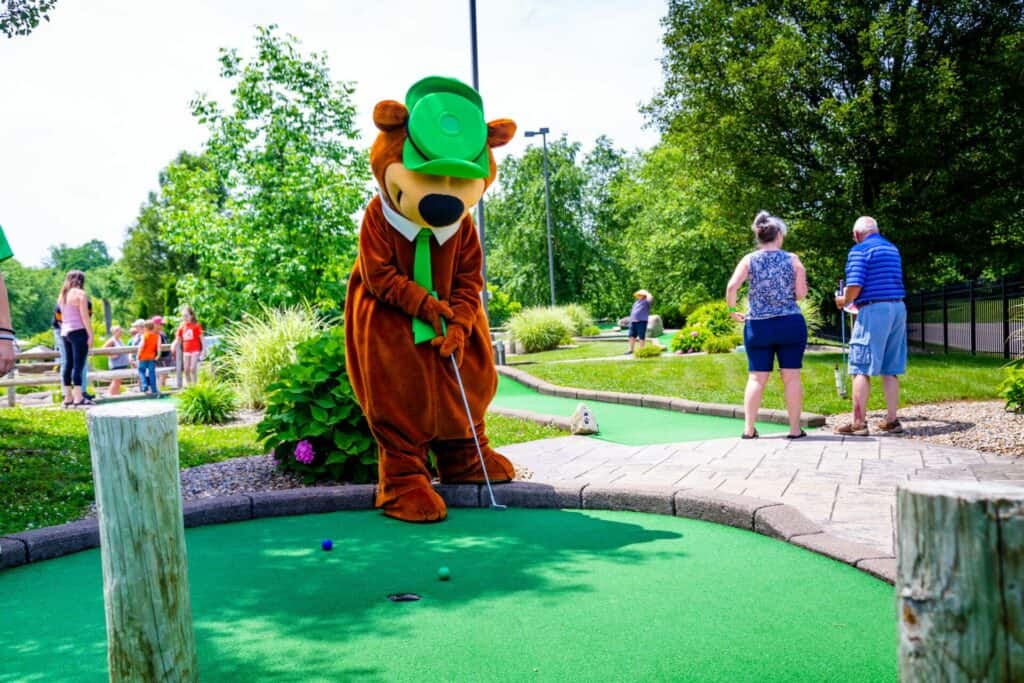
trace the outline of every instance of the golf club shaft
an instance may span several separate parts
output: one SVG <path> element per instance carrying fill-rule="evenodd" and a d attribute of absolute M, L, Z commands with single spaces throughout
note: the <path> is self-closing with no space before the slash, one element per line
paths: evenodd
<path fill-rule="evenodd" d="M 504 506 L 497 504 L 489 478 L 479 442 L 464 386 L 462 380 L 454 352 L 450 357 L 457 382 L 459 386 L 462 399 L 473 438 L 481 465 L 486 485 L 489 495 L 492 507 L 497 508 L 503 508 Z"/>

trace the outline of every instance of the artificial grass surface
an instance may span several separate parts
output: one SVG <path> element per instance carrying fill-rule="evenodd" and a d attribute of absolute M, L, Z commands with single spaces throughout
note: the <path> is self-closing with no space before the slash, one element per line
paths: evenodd
<path fill-rule="evenodd" d="M 725 526 L 666 516 L 598 511 L 452 509 L 448 521 L 435 525 L 408 525 L 373 512 L 350 512 L 268 519 L 187 530 L 191 596 L 201 677 L 217 681 L 589 680 L 788 681 L 883 681 L 896 679 L 896 627 L 892 587 L 846 565 L 769 538 Z M 0 681 L 100 681 L 106 677 L 104 614 L 99 550 L 0 572 Z M 421 602 L 391 603 L 386 594 L 411 591 L 424 596 Z M 336 548 L 328 554 L 318 549 L 322 538 L 332 538 Z M 451 568 L 451 582 L 437 581 L 439 566 Z"/>
<path fill-rule="evenodd" d="M 743 420 L 593 401 L 585 401 L 595 416 L 601 431 L 595 438 L 626 445 L 647 445 L 740 436 L 743 431 Z M 514 409 L 528 410 L 545 414 L 571 416 L 581 401 L 541 394 L 507 377 L 499 376 L 499 389 L 491 405 Z M 757 430 L 762 434 L 788 432 L 788 426 L 757 422 Z"/>

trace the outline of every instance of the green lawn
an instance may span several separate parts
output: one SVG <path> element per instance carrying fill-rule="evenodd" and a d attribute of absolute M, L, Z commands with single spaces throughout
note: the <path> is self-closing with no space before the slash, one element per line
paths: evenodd
<path fill-rule="evenodd" d="M 612 341 L 603 341 L 585 342 L 571 348 L 564 348 L 548 351 L 512 356 L 508 357 L 508 361 L 512 364 L 523 361 L 532 362 L 544 362 L 554 360 L 565 360 L 598 358 L 622 355 L 627 347 L 627 342 L 623 340 L 616 340 Z"/>
<path fill-rule="evenodd" d="M 80 518 L 93 499 L 91 466 L 84 412 L 36 409 L 9 408 L 0 411 L 0 534 L 59 524 Z M 260 453 L 254 426 L 213 427 L 179 426 L 179 456 L 183 468 Z M 492 415 L 488 419 L 488 435 L 495 446 L 563 435 L 561 431 L 521 420 Z"/>
<path fill-rule="evenodd" d="M 741 404 L 747 374 L 746 355 L 734 353 L 707 356 L 671 357 L 621 362 L 541 363 L 524 368 L 529 373 L 558 385 L 602 390 L 674 396 L 700 401 Z M 902 381 L 901 401 L 903 405 L 959 400 L 990 400 L 996 398 L 996 387 L 1003 377 L 1003 359 L 952 354 L 948 355 L 911 355 L 907 374 Z M 840 360 L 840 353 L 806 354 L 804 361 L 805 410 L 826 415 L 850 411 L 850 400 L 839 400 L 836 394 L 833 368 Z M 764 393 L 763 408 L 784 408 L 781 381 L 775 376 Z M 876 379 L 869 406 L 873 409 L 885 407 L 880 384 Z"/>

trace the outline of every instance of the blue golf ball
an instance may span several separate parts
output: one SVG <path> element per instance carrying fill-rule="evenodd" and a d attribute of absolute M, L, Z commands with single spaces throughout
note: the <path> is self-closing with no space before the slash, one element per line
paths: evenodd
<path fill-rule="evenodd" d="M 333 547 L 333 543 L 330 539 L 326 539 L 322 541 L 321 546 L 322 550 L 327 551 L 331 551 Z"/>

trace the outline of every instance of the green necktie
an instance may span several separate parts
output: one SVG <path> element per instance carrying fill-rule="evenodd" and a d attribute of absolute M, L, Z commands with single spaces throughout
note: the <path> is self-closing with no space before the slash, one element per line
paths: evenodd
<path fill-rule="evenodd" d="M 433 289 L 430 249 L 431 230 L 424 228 L 418 234 L 416 240 L 413 271 L 414 281 L 425 289 L 436 298 L 436 293 Z M 415 344 L 419 344 L 425 341 L 429 341 L 435 337 L 435 332 L 433 326 L 416 317 L 412 317 L 412 330 Z"/>

